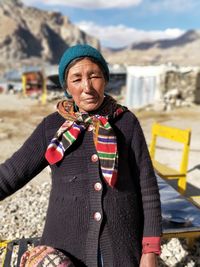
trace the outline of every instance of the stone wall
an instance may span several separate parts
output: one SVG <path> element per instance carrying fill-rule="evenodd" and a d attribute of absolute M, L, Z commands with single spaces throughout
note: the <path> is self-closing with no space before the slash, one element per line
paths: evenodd
<path fill-rule="evenodd" d="M 161 84 L 161 88 L 164 104 L 164 109 L 171 109 L 178 106 L 189 106 L 194 104 L 200 104 L 200 69 L 198 68 L 192 67 L 194 68 L 177 68 L 177 70 L 168 70 L 165 75 L 164 84 L 164 88 Z"/>

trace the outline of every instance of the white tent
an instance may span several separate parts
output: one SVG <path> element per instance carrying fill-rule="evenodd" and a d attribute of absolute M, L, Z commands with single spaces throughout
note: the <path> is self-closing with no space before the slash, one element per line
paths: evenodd
<path fill-rule="evenodd" d="M 164 65 L 160 65 L 162 66 L 128 66 L 127 69 L 127 82 L 126 91 L 125 104 L 130 108 L 140 108 L 154 103 L 155 101 L 160 99 L 161 95 L 160 88 L 160 84 L 165 74 L 168 67 Z"/>

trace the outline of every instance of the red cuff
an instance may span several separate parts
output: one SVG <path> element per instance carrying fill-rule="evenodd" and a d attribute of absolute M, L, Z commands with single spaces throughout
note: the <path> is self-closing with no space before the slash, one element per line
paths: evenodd
<path fill-rule="evenodd" d="M 145 254 L 150 253 L 154 253 L 160 255 L 161 251 L 161 238 L 159 237 L 143 237 L 142 244 L 143 250 L 142 248 L 142 253 Z"/>

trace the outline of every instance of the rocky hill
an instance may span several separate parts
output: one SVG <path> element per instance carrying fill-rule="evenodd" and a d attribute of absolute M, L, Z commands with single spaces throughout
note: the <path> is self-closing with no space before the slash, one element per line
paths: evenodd
<path fill-rule="evenodd" d="M 53 12 L 43 11 L 36 8 L 25 6 L 20 0 L 0 0 L 0 66 L 16 66 L 16 64 L 28 63 L 48 62 L 54 64 L 58 63 L 60 56 L 67 47 L 76 43 L 88 43 L 98 48 L 100 47 L 98 40 L 93 37 L 88 35 L 71 23 L 68 17 L 64 16 L 57 12 Z"/>
<path fill-rule="evenodd" d="M 189 30 L 181 36 L 177 38 L 170 40 L 160 40 L 149 42 L 142 42 L 135 44 L 133 44 L 123 50 L 115 51 L 110 50 L 106 49 L 104 53 L 110 63 L 119 63 L 131 65 L 159 64 L 171 63 L 181 65 L 200 65 L 200 55 L 199 51 L 200 45 L 200 31 Z"/>
<path fill-rule="evenodd" d="M 57 64 L 61 55 L 66 48 L 76 43 L 88 43 L 99 49 L 100 47 L 99 40 L 87 34 L 71 23 L 68 17 L 64 16 L 60 13 L 40 10 L 36 8 L 26 6 L 19 0 L 0 0 L 0 74 L 4 69 L 14 68 L 23 65 L 35 65 L 48 63 L 53 64 Z M 149 42 L 141 42 L 122 49 L 115 49 L 115 50 L 104 48 L 103 53 L 110 64 L 114 63 L 130 65 L 142 65 L 170 63 L 181 65 L 200 65 L 200 55 L 199 51 L 200 45 L 200 31 L 190 30 L 178 38 L 170 40 L 160 40 Z"/>

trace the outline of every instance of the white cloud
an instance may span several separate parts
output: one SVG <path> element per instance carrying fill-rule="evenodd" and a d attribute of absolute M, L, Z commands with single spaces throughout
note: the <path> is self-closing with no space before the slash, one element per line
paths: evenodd
<path fill-rule="evenodd" d="M 73 0 L 69 1 L 63 0 L 21 0 L 25 3 L 23 4 L 31 5 L 37 3 L 48 5 L 59 5 L 73 7 L 87 9 L 99 9 L 118 8 L 124 8 L 139 5 L 144 0 Z"/>
<path fill-rule="evenodd" d="M 153 11 L 158 12 L 162 10 L 167 10 L 171 12 L 182 12 L 197 8 L 198 7 L 200 7 L 200 3 L 199 0 L 173 0 L 175 1 L 169 0 L 161 0 L 163 1 L 157 0 L 148 0 L 146 3 L 145 9 Z"/>
<path fill-rule="evenodd" d="M 83 21 L 76 24 L 78 27 L 87 33 L 96 37 L 100 40 L 102 45 L 108 47 L 117 48 L 130 45 L 130 44 L 135 43 L 142 41 L 156 40 L 161 39 L 172 39 L 178 37 L 184 33 L 185 32 L 181 30 L 176 28 L 172 29 L 167 29 L 163 31 L 148 31 L 140 30 L 133 28 L 127 27 L 123 25 L 111 26 L 113 25 L 107 26 L 102 26 L 92 23 L 94 22 Z"/>
<path fill-rule="evenodd" d="M 142 4 L 143 4 L 144 10 L 149 10 L 153 11 L 158 12 L 161 10 L 168 10 L 171 12 L 178 12 L 187 11 L 190 9 L 194 9 L 198 7 L 200 7 L 200 1 L 198 0 L 143 0 L 70 0 L 22 0 L 23 3 L 27 5 L 41 4 L 48 5 L 56 5 L 72 7 L 76 8 L 89 9 L 98 9 L 121 8 L 125 8 L 135 6 Z"/>

